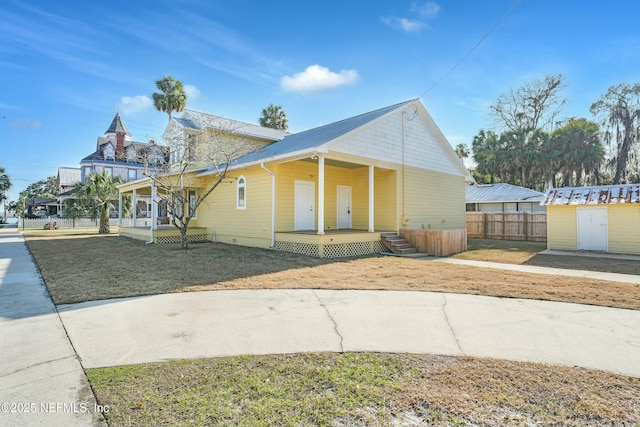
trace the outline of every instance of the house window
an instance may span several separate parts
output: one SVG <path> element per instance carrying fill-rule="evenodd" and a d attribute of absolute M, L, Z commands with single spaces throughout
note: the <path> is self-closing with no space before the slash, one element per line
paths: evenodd
<path fill-rule="evenodd" d="M 153 165 L 154 166 L 159 166 L 162 162 L 162 154 L 155 149 L 154 149 L 150 151 L 148 160 L 149 164 Z"/>
<path fill-rule="evenodd" d="M 177 142 L 172 148 L 171 155 L 171 164 L 177 164 L 181 162 L 183 153 L 183 145 L 181 142 Z"/>
<path fill-rule="evenodd" d="M 109 143 L 109 144 L 105 146 L 103 150 L 104 158 L 106 160 L 115 160 L 115 150 L 113 146 Z"/>
<path fill-rule="evenodd" d="M 197 192 L 194 190 L 189 190 L 188 193 L 189 213 L 192 219 L 197 219 L 197 211 L 196 207 L 197 197 Z"/>
<path fill-rule="evenodd" d="M 104 167 L 104 171 L 106 171 L 108 176 L 114 177 L 113 176 L 113 168 L 111 167 Z"/>
<path fill-rule="evenodd" d="M 92 171 L 92 167 L 90 166 L 86 166 L 82 167 L 82 177 L 81 179 L 83 183 L 84 181 L 85 183 L 86 179 L 91 172 Z"/>
<path fill-rule="evenodd" d="M 237 184 L 237 209 L 246 209 L 246 180 L 244 176 L 240 176 L 238 179 Z"/>
<path fill-rule="evenodd" d="M 135 163 L 137 159 L 136 156 L 136 151 L 134 146 L 132 145 L 127 149 L 126 154 L 127 162 L 131 163 Z"/>
<path fill-rule="evenodd" d="M 197 162 L 197 141 L 195 135 L 191 134 L 190 134 L 187 139 L 187 151 L 186 156 L 188 160 L 188 162 L 192 164 Z"/>
<path fill-rule="evenodd" d="M 137 178 L 137 170 L 135 169 L 129 169 L 127 173 L 128 175 L 128 180 L 136 180 Z"/>

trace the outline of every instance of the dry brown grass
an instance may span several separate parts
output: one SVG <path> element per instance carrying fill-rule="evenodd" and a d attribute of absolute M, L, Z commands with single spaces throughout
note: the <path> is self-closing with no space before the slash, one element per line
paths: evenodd
<path fill-rule="evenodd" d="M 466 357 L 458 358 L 427 355 L 397 355 L 348 353 L 257 356 L 182 361 L 91 370 L 87 372 L 100 404 L 111 406 L 107 416 L 112 427 L 134 425 L 253 425 L 315 425 L 338 426 L 356 425 L 505 426 L 640 426 L 640 380 L 592 370 Z M 46 236 L 31 235 L 26 238 L 56 304 L 115 297 L 210 289 L 283 288 L 376 289 L 438 291 L 542 299 L 640 309 L 640 286 L 559 276 L 546 276 L 409 259 L 374 256 L 347 260 L 322 260 L 294 254 L 218 244 L 197 244 L 186 252 L 173 245 L 151 245 L 115 236 Z"/>
<path fill-rule="evenodd" d="M 559 301 L 635 309 L 640 309 L 640 286 L 625 283 L 609 282 L 572 277 L 540 275 L 466 266 L 459 266 L 414 259 L 375 256 L 356 259 L 324 260 L 293 254 L 260 249 L 209 243 L 195 244 L 187 252 L 174 245 L 145 245 L 141 242 L 115 236 L 80 235 L 70 236 L 25 236 L 30 249 L 39 265 L 55 304 L 71 303 L 92 300 L 173 292 L 228 289 L 287 288 L 404 290 L 462 293 Z"/>
<path fill-rule="evenodd" d="M 379 354 L 354 353 L 251 356 L 159 363 L 90 370 L 88 375 L 100 403 L 112 409 L 107 415 L 111 427 L 132 425 L 257 426 L 394 426 L 407 425 L 452 426 L 631 426 L 640 424 L 640 379 L 585 369 L 467 357 L 450 357 L 429 355 Z"/>

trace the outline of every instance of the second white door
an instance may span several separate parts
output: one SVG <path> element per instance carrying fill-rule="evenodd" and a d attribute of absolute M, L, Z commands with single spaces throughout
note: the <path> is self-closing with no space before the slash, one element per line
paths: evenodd
<path fill-rule="evenodd" d="M 352 210 L 351 201 L 352 186 L 337 185 L 337 229 L 347 229 L 352 228 L 352 216 L 351 214 Z"/>

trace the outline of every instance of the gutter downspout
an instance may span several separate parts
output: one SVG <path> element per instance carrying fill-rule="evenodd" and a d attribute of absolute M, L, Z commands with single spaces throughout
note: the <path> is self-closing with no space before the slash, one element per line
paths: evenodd
<path fill-rule="evenodd" d="M 263 161 L 260 165 L 262 169 L 271 175 L 271 179 L 272 183 L 271 188 L 271 230 L 271 243 L 270 248 L 275 248 L 275 173 L 267 168 Z"/>

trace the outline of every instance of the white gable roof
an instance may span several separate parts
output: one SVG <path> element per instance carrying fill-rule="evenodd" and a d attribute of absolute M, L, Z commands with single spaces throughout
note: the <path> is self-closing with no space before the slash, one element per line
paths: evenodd
<path fill-rule="evenodd" d="M 434 123 L 419 99 L 414 99 L 295 134 L 288 135 L 279 141 L 234 160 L 230 167 L 244 167 L 263 162 L 278 161 L 318 153 L 326 153 L 330 151 L 356 155 L 361 157 L 411 165 L 463 176 L 469 181 L 474 180 L 444 136 Z M 410 149 L 402 160 L 402 120 L 407 121 L 405 140 Z M 200 175 L 214 174 L 217 168 L 212 168 Z"/>

